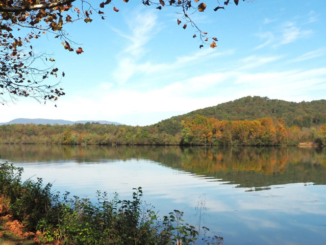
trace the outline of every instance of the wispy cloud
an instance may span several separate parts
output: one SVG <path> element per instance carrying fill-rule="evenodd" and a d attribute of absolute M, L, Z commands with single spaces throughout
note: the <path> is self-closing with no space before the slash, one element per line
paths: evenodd
<path fill-rule="evenodd" d="M 266 57 L 262 56 L 261 56 L 254 55 L 250 56 L 240 60 L 240 70 L 245 69 L 249 69 L 254 68 L 265 65 L 267 64 L 281 59 L 284 56 L 270 56 Z"/>
<path fill-rule="evenodd" d="M 265 18 L 263 24 L 267 24 L 272 23 L 277 21 L 277 19 L 273 19 Z"/>
<path fill-rule="evenodd" d="M 261 49 L 274 42 L 275 38 L 273 33 L 271 32 L 264 32 L 266 33 L 261 33 L 256 35 L 261 39 L 265 40 L 265 42 L 261 44 L 254 48 L 253 47 L 253 51 Z"/>
<path fill-rule="evenodd" d="M 308 20 L 304 23 L 307 24 L 311 23 L 316 22 L 318 21 L 319 15 L 317 15 L 314 11 L 310 11 L 308 15 Z"/>
<path fill-rule="evenodd" d="M 129 35 L 116 31 L 118 35 L 127 39 L 126 47 L 122 52 L 118 54 L 117 58 L 118 68 L 114 73 L 114 77 L 120 84 L 124 84 L 136 71 L 136 67 L 135 62 L 145 55 L 148 50 L 145 46 L 149 41 L 159 30 L 159 26 L 157 22 L 157 16 L 151 11 L 142 12 L 138 11 L 130 14 L 135 15 L 127 21 L 128 26 L 131 33 Z"/>
<path fill-rule="evenodd" d="M 299 62 L 312 59 L 323 56 L 326 54 L 326 49 L 324 48 L 320 49 L 318 49 L 314 51 L 308 52 L 290 61 L 291 62 Z"/>
<path fill-rule="evenodd" d="M 273 47 L 276 47 L 292 43 L 300 39 L 309 37 L 313 34 L 313 30 L 305 30 L 298 26 L 296 22 L 288 21 L 287 21 L 277 28 L 272 32 L 271 31 L 267 32 L 263 32 L 255 35 L 257 36 L 264 41 L 263 43 L 257 46 L 252 49 L 253 51 L 258 50 L 270 45 Z M 271 21 L 269 20 L 265 20 L 265 22 Z"/>
<path fill-rule="evenodd" d="M 206 49 L 204 50 L 200 50 L 191 54 L 191 55 L 176 57 L 175 61 L 174 62 L 166 63 L 162 63 L 156 64 L 149 61 L 145 63 L 141 64 L 138 65 L 138 70 L 140 71 L 148 74 L 156 72 L 161 72 L 165 73 L 181 69 L 181 68 L 188 67 L 194 65 L 198 66 L 198 62 L 203 63 L 209 60 L 214 58 L 233 55 L 235 51 L 233 50 L 229 50 L 222 52 L 217 51 L 217 50 L 210 49 Z"/>
<path fill-rule="evenodd" d="M 299 39 L 309 37 L 314 32 L 311 30 L 303 30 L 297 26 L 295 22 L 287 22 L 283 25 L 282 29 L 281 33 L 282 33 L 281 39 L 279 43 L 274 46 L 278 46 L 288 44 L 294 42 Z"/>

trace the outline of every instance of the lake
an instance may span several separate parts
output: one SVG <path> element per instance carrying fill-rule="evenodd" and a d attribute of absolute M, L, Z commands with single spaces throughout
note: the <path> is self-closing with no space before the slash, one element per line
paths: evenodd
<path fill-rule="evenodd" d="M 0 145 L 0 162 L 7 161 L 12 162 L 17 166 L 24 167 L 23 179 L 41 177 L 44 181 L 53 183 L 53 189 L 63 192 L 68 190 L 73 195 L 95 199 L 96 190 L 107 191 L 112 198 L 116 191 L 121 199 L 131 199 L 132 188 L 141 186 L 144 191 L 144 201 L 153 205 L 161 217 L 176 209 L 185 212 L 185 221 L 196 226 L 205 226 L 210 228 L 210 234 L 224 237 L 224 245 L 262 244 L 301 244 L 326 245 L 326 149 L 305 149 L 293 147 L 274 148 L 270 147 L 212 148 L 195 147 L 191 148 L 134 146 L 109 147 L 105 146 L 58 146 L 36 145 Z"/>

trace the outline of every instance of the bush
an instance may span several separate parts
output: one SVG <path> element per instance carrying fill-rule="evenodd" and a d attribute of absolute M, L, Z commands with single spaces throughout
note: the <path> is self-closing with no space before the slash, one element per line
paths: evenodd
<path fill-rule="evenodd" d="M 48 184 L 44 186 L 40 177 L 35 181 L 29 180 L 22 182 L 21 177 L 24 168 L 18 168 L 8 163 L 4 163 L 0 165 L 0 194 L 4 199 L 9 200 L 9 211 L 15 219 L 24 223 L 26 228 L 30 231 L 40 230 L 43 234 L 44 242 L 60 241 L 63 244 L 167 244 L 175 244 L 181 242 L 184 244 L 194 244 L 200 235 L 196 228 L 188 224 L 184 224 L 182 218 L 183 212 L 175 210 L 160 220 L 155 212 L 148 205 L 144 205 L 141 199 L 143 195 L 142 188 L 134 189 L 132 200 L 119 200 L 117 193 L 113 199 L 109 201 L 106 192 L 97 191 L 97 203 L 95 204 L 88 199 L 82 199 L 76 196 L 69 198 L 70 193 L 66 192 L 61 198 L 59 193 L 53 194 L 51 191 L 52 184 Z M 203 238 L 201 244 L 221 244 L 224 238 L 216 236 L 212 238 Z"/>

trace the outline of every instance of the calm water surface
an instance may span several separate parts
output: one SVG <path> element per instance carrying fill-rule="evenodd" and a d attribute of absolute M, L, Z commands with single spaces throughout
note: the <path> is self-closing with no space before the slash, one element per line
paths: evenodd
<path fill-rule="evenodd" d="M 326 149 L 321 150 L 292 148 L 236 148 L 228 149 L 210 148 L 148 147 L 79 147 L 31 145 L 0 145 L 1 161 L 7 160 L 25 168 L 24 178 L 42 177 L 44 181 L 53 183 L 54 189 L 62 192 L 69 191 L 74 195 L 95 199 L 96 190 L 107 191 L 111 196 L 118 191 L 120 198 L 130 198 L 134 187 L 143 186 L 145 202 L 152 204 L 162 217 L 175 209 L 185 211 L 185 221 L 195 225 L 201 224 L 210 228 L 211 233 L 224 237 L 225 245 L 262 244 L 301 244 L 326 245 Z"/>

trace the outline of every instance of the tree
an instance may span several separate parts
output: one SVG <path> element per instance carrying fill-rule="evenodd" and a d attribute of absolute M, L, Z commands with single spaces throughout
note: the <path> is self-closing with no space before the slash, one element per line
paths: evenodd
<path fill-rule="evenodd" d="M 54 62 L 54 59 L 45 54 L 37 56 L 34 52 L 31 43 L 34 39 L 41 38 L 45 33 L 53 34 L 53 37 L 59 39 L 66 50 L 80 54 L 84 52 L 81 47 L 76 48 L 73 41 L 69 39 L 65 31 L 64 26 L 72 22 L 82 20 L 86 23 L 91 23 L 93 14 L 97 14 L 103 19 L 105 19 L 105 13 L 101 10 L 111 4 L 111 0 L 106 0 L 103 2 L 98 2 L 96 7 L 85 0 L 0 0 L 0 101 L 3 105 L 8 99 L 14 100 L 20 97 L 32 97 L 45 103 L 48 100 L 56 101 L 61 96 L 66 95 L 62 88 L 58 89 L 57 86 L 60 83 L 51 84 L 44 82 L 51 76 L 57 77 L 61 79 L 66 75 L 63 71 L 59 73 L 59 69 L 55 67 L 51 67 L 49 62 Z M 181 25 L 185 30 L 189 24 L 196 29 L 198 36 L 202 41 L 201 49 L 207 41 L 211 39 L 210 47 L 215 48 L 217 39 L 216 37 L 209 37 L 207 33 L 201 30 L 193 21 L 191 17 L 194 12 L 204 12 L 207 7 L 205 3 L 198 0 L 141 0 L 145 6 L 152 6 L 159 10 L 169 6 L 179 9 L 182 18 L 176 20 L 176 24 Z M 231 2 L 226 0 L 223 6 L 214 6 L 214 12 L 222 9 Z M 46 64 L 45 68 L 40 68 L 34 63 L 40 60 Z M 237 6 L 240 0 L 232 0 Z M 113 11 L 118 12 L 120 10 L 113 6 Z M 130 0 L 122 0 L 127 3 Z M 194 33 L 193 38 L 198 37 Z"/>

